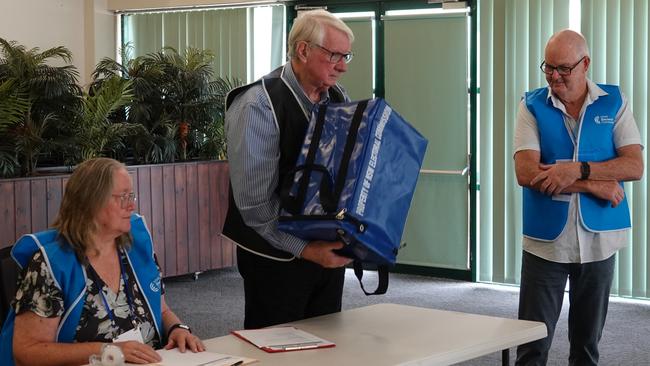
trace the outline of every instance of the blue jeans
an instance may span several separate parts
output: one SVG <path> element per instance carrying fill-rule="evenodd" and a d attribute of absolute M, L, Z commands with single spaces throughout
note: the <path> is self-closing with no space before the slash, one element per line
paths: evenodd
<path fill-rule="evenodd" d="M 603 261 L 582 264 L 576 263 L 557 263 L 546 260 L 524 251 L 522 258 L 522 264 L 518 319 L 540 321 L 546 323 L 548 334 L 546 338 L 518 346 L 516 365 L 546 365 L 557 321 L 561 311 L 567 277 L 569 281 L 569 298 L 570 304 L 568 320 L 568 336 L 570 343 L 569 365 L 597 365 L 599 357 L 598 346 L 606 318 L 615 262 L 615 254 Z"/>

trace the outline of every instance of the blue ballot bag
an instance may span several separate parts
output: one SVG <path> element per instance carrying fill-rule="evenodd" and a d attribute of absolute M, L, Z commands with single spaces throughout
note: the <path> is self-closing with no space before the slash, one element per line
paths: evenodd
<path fill-rule="evenodd" d="M 386 268 L 380 274 L 380 286 L 375 293 L 385 293 L 387 285 L 387 266 L 395 263 L 406 219 L 428 141 L 382 99 L 373 99 L 356 102 L 321 105 L 314 108 L 301 152 L 295 167 L 288 175 L 281 188 L 281 211 L 278 228 L 306 240 L 339 240 L 347 244 L 339 253 L 355 259 L 355 272 L 362 271 L 360 262 L 373 263 Z M 381 283 L 384 276 L 385 285 Z"/>

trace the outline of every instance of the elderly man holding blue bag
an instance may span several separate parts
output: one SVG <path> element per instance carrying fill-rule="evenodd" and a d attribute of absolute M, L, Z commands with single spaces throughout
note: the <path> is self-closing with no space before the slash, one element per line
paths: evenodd
<path fill-rule="evenodd" d="M 351 45 L 354 39 L 352 32 L 343 22 L 325 10 L 313 10 L 300 14 L 290 31 L 288 49 L 289 62 L 254 83 L 232 91 L 227 98 L 226 127 L 231 184 L 229 209 L 223 230 L 223 234 L 237 243 L 238 268 L 244 280 L 245 300 L 245 328 L 257 328 L 340 311 L 345 269 L 351 259 L 335 253 L 345 245 L 338 241 L 307 241 L 278 230 L 277 225 L 280 209 L 280 187 L 289 171 L 293 169 L 303 143 L 312 108 L 317 104 L 350 101 L 337 79 L 347 70 L 347 64 L 352 58 Z"/>

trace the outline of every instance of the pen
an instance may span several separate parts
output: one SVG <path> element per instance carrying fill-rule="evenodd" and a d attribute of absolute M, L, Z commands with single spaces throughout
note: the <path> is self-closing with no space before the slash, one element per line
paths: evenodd
<path fill-rule="evenodd" d="M 230 356 L 225 356 L 227 357 L 224 357 L 213 360 L 203 363 L 196 365 L 199 366 L 208 366 L 215 363 L 216 362 L 226 360 L 230 358 Z M 239 365 L 238 363 L 237 365 Z"/>
<path fill-rule="evenodd" d="M 318 346 L 314 344 L 314 345 L 295 346 L 286 347 L 282 347 L 282 348 L 284 351 L 301 350 L 311 349 L 318 348 Z"/>
<path fill-rule="evenodd" d="M 230 366 L 238 366 L 243 364 L 243 360 L 240 360 L 236 362 L 229 365 Z"/>
<path fill-rule="evenodd" d="M 317 345 L 322 343 L 322 341 L 309 341 L 311 342 L 292 343 L 286 344 L 270 345 L 266 347 L 273 348 L 280 348 L 284 349 L 289 348 L 296 348 L 294 349 L 302 348 L 306 346 L 310 346 Z"/>

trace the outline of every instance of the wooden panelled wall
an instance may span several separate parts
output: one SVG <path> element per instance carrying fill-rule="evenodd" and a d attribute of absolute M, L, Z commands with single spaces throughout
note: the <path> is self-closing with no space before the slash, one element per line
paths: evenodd
<path fill-rule="evenodd" d="M 134 185 L 134 190 L 138 196 L 136 212 L 144 216 L 152 235 L 157 256 L 165 277 L 232 266 L 236 263 L 234 245 L 220 235 L 228 204 L 228 163 L 221 161 L 171 164 L 140 166 L 128 166 Z M 61 202 L 65 185 L 69 175 L 50 176 L 0 180 L 0 248 L 10 246 L 22 235 L 46 229 L 54 220 Z"/>

